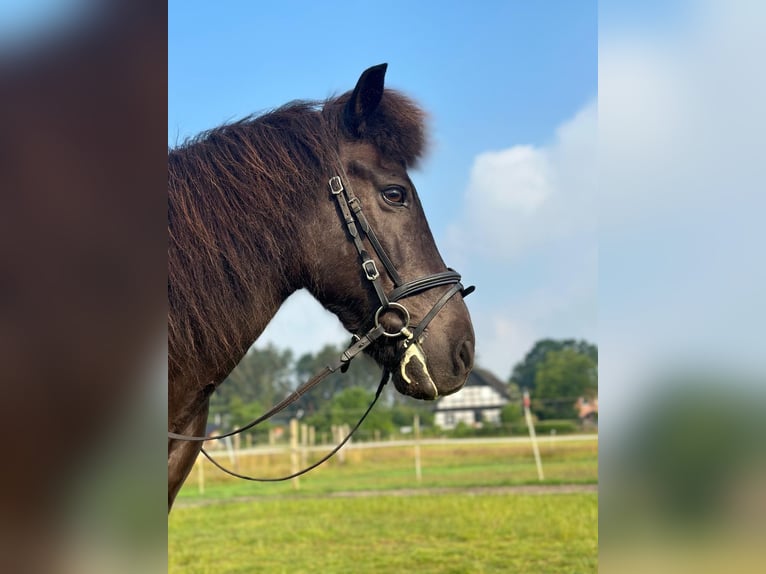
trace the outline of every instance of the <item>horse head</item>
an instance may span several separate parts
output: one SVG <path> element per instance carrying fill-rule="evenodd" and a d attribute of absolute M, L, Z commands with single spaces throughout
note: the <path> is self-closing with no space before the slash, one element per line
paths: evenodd
<path fill-rule="evenodd" d="M 384 88 L 385 64 L 365 70 L 353 91 L 327 102 L 321 112 L 336 151 L 331 173 L 337 176 L 317 206 L 316 218 L 308 227 L 310 254 L 307 260 L 307 289 L 339 318 L 347 329 L 360 337 L 382 324 L 387 336 L 380 337 L 366 350 L 376 361 L 391 372 L 398 392 L 420 399 L 434 399 L 461 389 L 473 365 L 475 340 L 470 316 L 462 298 L 467 292 L 459 283 L 459 276 L 447 268 L 435 244 L 418 195 L 407 170 L 416 165 L 425 145 L 424 114 L 412 101 L 397 92 Z"/>

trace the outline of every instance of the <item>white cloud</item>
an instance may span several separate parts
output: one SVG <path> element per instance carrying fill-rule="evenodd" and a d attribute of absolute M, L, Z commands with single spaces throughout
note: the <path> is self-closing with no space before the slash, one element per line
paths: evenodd
<path fill-rule="evenodd" d="M 511 372 L 513 365 L 529 351 L 538 337 L 533 326 L 519 320 L 508 319 L 506 313 L 474 313 L 472 317 L 477 337 L 477 353 L 476 360 L 479 365 L 491 371 L 502 380 L 507 380 Z"/>
<path fill-rule="evenodd" d="M 476 330 L 478 362 L 505 380 L 513 367 L 540 338 L 586 338 L 594 342 L 596 333 L 597 243 L 596 237 L 597 121 L 597 102 L 591 101 L 554 131 L 548 146 L 514 145 L 502 150 L 485 152 L 475 157 L 464 199 L 463 217 L 450 227 L 447 240 L 450 261 L 456 261 L 467 280 L 477 283 L 477 293 L 468 302 Z"/>
<path fill-rule="evenodd" d="M 568 121 L 559 127 L 551 144 L 546 146 L 516 145 L 503 150 L 485 152 L 475 158 L 465 198 L 466 211 L 464 219 L 452 225 L 449 231 L 450 248 L 459 252 L 467 247 L 472 250 L 478 245 L 482 254 L 505 260 L 511 260 L 533 248 L 555 241 L 595 231 L 596 223 L 595 201 L 596 187 L 597 108 L 594 100 Z"/>
<path fill-rule="evenodd" d="M 476 158 L 472 170 L 468 193 L 468 197 L 478 202 L 479 214 L 492 217 L 495 208 L 499 207 L 501 212 L 512 211 L 528 216 L 539 209 L 551 193 L 550 173 L 551 169 L 545 152 L 532 146 L 516 146 L 506 150 L 483 153 Z"/>

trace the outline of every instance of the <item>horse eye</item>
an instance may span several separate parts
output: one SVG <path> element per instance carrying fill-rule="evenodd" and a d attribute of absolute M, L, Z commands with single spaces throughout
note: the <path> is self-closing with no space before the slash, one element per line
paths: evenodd
<path fill-rule="evenodd" d="M 396 206 L 404 206 L 406 197 L 405 190 L 400 187 L 393 186 L 387 188 L 382 191 L 382 195 L 385 201 L 390 204 Z"/>

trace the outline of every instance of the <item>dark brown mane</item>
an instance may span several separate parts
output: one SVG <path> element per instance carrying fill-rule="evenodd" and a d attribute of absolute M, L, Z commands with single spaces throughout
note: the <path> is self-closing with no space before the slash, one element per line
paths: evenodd
<path fill-rule="evenodd" d="M 363 139 L 375 145 L 385 157 L 402 163 L 409 168 L 417 167 L 418 162 L 425 152 L 426 148 L 425 112 L 408 98 L 395 90 L 386 89 L 374 116 L 362 127 L 358 135 Z M 329 117 L 330 124 L 334 126 L 343 126 L 342 117 L 343 109 L 350 96 L 349 92 L 336 99 L 326 101 L 322 114 Z M 344 128 L 345 138 L 354 139 Z"/>
<path fill-rule="evenodd" d="M 249 326 L 253 310 L 278 306 L 281 301 L 262 301 L 268 294 L 259 291 L 266 269 L 277 282 L 270 297 L 277 298 L 288 295 L 287 286 L 300 281 L 300 270 L 290 265 L 289 251 L 313 204 L 323 198 L 324 185 L 337 166 L 335 151 L 340 140 L 362 139 L 375 145 L 384 156 L 412 168 L 425 150 L 424 114 L 413 102 L 397 92 L 386 90 L 376 114 L 352 136 L 343 125 L 343 109 L 349 94 L 323 102 L 294 102 L 267 114 L 215 128 L 168 152 L 168 304 L 169 376 L 203 376 L 201 364 L 216 373 L 228 373 L 253 341 Z"/>

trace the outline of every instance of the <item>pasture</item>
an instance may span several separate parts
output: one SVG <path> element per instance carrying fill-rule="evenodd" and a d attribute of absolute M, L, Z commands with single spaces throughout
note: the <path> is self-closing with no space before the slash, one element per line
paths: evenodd
<path fill-rule="evenodd" d="M 448 444 L 421 445 L 422 483 L 415 480 L 412 447 L 366 448 L 362 444 L 345 451 L 345 460 L 334 460 L 294 483 L 255 484 L 228 478 L 206 464 L 204 494 L 198 488 L 193 470 L 168 521 L 169 571 L 174 573 L 265 572 L 552 572 L 595 572 L 597 568 L 597 439 L 567 441 L 542 440 L 541 451 L 546 478 L 540 484 L 528 442 L 452 441 Z M 238 461 L 240 471 L 276 474 L 290 468 L 285 456 L 249 454 Z"/>

